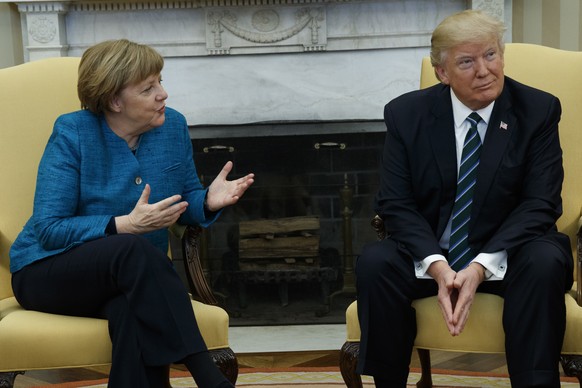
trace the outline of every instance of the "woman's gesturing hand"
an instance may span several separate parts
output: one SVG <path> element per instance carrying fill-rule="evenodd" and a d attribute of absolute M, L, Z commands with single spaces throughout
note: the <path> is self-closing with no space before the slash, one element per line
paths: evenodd
<path fill-rule="evenodd" d="M 176 195 L 172 196 L 153 204 L 149 204 L 149 197 L 152 190 L 147 183 L 136 205 L 130 214 L 125 216 L 115 217 L 117 233 L 124 233 L 141 234 L 168 227 L 177 221 L 181 214 L 186 210 L 188 203 L 181 200 L 181 195 Z"/>
<path fill-rule="evenodd" d="M 245 176 L 235 180 L 229 181 L 226 178 L 233 168 L 233 164 L 230 160 L 224 166 L 218 175 L 209 186 L 206 200 L 207 202 L 207 209 L 211 211 L 216 211 L 222 208 L 236 203 L 245 192 L 254 182 L 254 174 L 251 173 Z"/>

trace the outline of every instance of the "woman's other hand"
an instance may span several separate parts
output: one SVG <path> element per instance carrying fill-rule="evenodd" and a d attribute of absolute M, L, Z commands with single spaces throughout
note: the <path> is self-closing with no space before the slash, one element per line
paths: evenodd
<path fill-rule="evenodd" d="M 209 186 L 206 201 L 207 209 L 210 211 L 217 211 L 227 206 L 235 204 L 245 192 L 254 182 L 254 174 L 250 174 L 235 180 L 229 182 L 226 178 L 233 168 L 233 164 L 230 160 L 224 166 L 218 175 Z"/>

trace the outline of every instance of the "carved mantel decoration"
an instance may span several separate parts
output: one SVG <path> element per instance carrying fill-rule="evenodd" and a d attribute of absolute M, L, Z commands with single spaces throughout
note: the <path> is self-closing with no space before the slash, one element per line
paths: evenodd
<path fill-rule="evenodd" d="M 275 131 L 279 134 L 294 134 L 321 130 L 317 125 L 308 127 L 308 123 L 328 123 L 340 132 L 378 132 L 384 130 L 381 123 L 384 104 L 398 95 L 417 88 L 421 58 L 428 54 L 432 30 L 446 16 L 466 8 L 483 9 L 505 20 L 511 41 L 511 0 L 155 0 L 28 0 L 16 1 L 0 0 L 16 4 L 21 15 L 23 48 L 26 61 L 58 56 L 79 56 L 91 45 L 109 39 L 125 38 L 152 46 L 165 57 L 164 82 L 170 96 L 168 104 L 183 113 L 192 129 L 192 137 L 245 136 L 242 132 L 233 133 L 233 125 L 265 123 L 277 123 L 276 129 L 259 125 L 247 131 Z M 365 126 L 335 125 L 348 122 L 373 123 Z"/>
<path fill-rule="evenodd" d="M 146 43 L 155 46 L 166 56 L 202 56 L 322 51 L 355 50 L 427 46 L 432 28 L 436 25 L 437 19 L 449 13 L 466 7 L 483 9 L 501 18 L 506 18 L 505 11 L 512 0 L 438 0 L 434 1 L 378 0 L 172 0 L 149 1 L 129 0 L 116 1 L 98 0 L 64 0 L 56 1 L 26 0 L 15 2 L 22 16 L 23 38 L 26 60 L 33 60 L 53 56 L 75 55 L 97 41 L 122 36 L 135 39 L 134 32 Z"/>
<path fill-rule="evenodd" d="M 276 46 L 281 51 L 325 51 L 326 38 L 325 11 L 323 7 L 311 8 L 284 7 L 277 9 L 256 9 L 240 8 L 225 10 L 209 10 L 206 15 L 207 23 L 210 28 L 207 31 L 207 46 L 209 55 L 230 54 L 232 48 L 236 47 L 248 53 L 264 51 L 264 48 Z"/>
<path fill-rule="evenodd" d="M 57 31 L 57 27 L 53 21 L 46 16 L 43 15 L 36 18 L 31 21 L 28 32 L 30 37 L 34 40 L 39 43 L 44 44 L 51 42 L 55 38 Z"/>

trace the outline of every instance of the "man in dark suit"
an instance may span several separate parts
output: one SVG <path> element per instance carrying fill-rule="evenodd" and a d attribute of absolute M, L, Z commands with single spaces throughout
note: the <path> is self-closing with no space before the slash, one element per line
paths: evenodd
<path fill-rule="evenodd" d="M 384 113 L 387 131 L 376 210 L 384 221 L 389 238 L 366 246 L 357 262 L 358 313 L 362 334 L 357 373 L 373 375 L 377 387 L 405 387 L 416 330 L 415 314 L 411 301 L 436 294 L 445 322 L 452 336 L 460 335 L 469 317 L 469 311 L 476 292 L 496 293 L 504 298 L 503 324 L 506 337 L 506 354 L 512 387 L 559 387 L 559 357 L 565 330 L 564 292 L 572 286 L 572 256 L 568 237 L 558 232 L 555 225 L 562 212 L 561 189 L 563 178 L 562 155 L 558 134 L 561 107 L 558 99 L 550 94 L 531 88 L 504 76 L 503 41 L 504 25 L 481 11 L 464 11 L 445 19 L 433 32 L 431 43 L 431 60 L 441 84 L 400 96 L 386 105 Z"/>

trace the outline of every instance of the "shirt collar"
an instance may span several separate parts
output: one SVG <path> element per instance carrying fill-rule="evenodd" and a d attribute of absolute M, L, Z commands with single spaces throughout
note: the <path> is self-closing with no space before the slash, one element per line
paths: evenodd
<path fill-rule="evenodd" d="M 457 97 L 454 92 L 452 88 L 450 88 L 451 94 L 452 106 L 455 125 L 456 128 L 459 128 L 467 118 L 473 111 L 462 103 Z M 475 111 L 482 119 L 485 124 L 488 125 L 491 116 L 495 101 L 494 101 L 486 107 L 482 109 Z"/>

